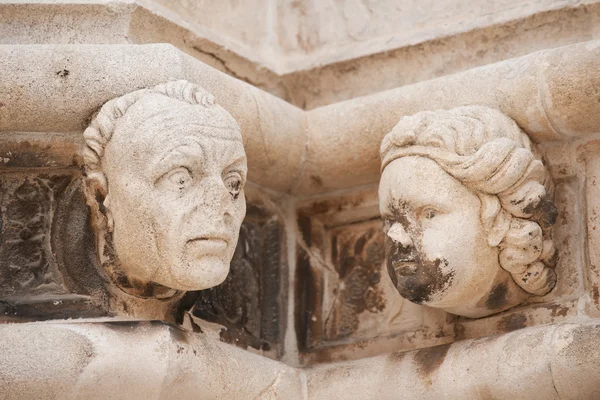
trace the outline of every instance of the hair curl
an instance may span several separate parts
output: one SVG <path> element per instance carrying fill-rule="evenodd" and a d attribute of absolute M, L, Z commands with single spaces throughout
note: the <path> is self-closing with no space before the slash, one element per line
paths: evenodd
<path fill-rule="evenodd" d="M 556 283 L 556 275 L 553 269 L 555 262 L 555 250 L 551 235 L 557 214 L 556 208 L 552 200 L 553 186 L 548 173 L 535 149 L 527 136 L 512 119 L 497 110 L 482 106 L 466 106 L 448 110 L 426 111 L 402 118 L 381 143 L 382 170 L 395 159 L 407 156 L 420 156 L 432 159 L 443 169 L 478 195 L 482 204 L 481 220 L 488 233 L 488 244 L 493 247 L 499 246 L 499 263 L 522 289 L 532 294 L 543 295 L 552 290 Z"/>

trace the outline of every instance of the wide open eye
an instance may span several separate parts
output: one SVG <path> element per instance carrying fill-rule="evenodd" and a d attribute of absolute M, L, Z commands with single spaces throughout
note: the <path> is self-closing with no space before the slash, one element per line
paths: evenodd
<path fill-rule="evenodd" d="M 224 179 L 224 183 L 227 189 L 235 200 L 237 198 L 242 189 L 242 178 L 240 174 L 234 172 L 228 174 Z"/>
<path fill-rule="evenodd" d="M 187 188 L 191 183 L 192 177 L 188 169 L 184 167 L 179 167 L 172 170 L 159 179 L 160 184 L 167 184 L 169 188 L 174 189 L 183 190 Z"/>
<path fill-rule="evenodd" d="M 426 219 L 432 219 L 438 215 L 439 214 L 438 210 L 435 209 L 431 207 L 425 207 L 425 208 L 421 210 L 421 216 Z"/>

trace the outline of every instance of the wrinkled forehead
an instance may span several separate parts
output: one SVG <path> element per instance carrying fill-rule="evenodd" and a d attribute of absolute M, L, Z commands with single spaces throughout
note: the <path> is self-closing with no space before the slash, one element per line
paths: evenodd
<path fill-rule="evenodd" d="M 179 137 L 191 135 L 206 138 L 220 139 L 229 141 L 242 142 L 239 126 L 230 114 L 220 106 L 207 107 L 195 104 L 191 104 L 159 94 L 150 94 L 145 96 L 131 106 L 123 116 L 117 121 L 111 141 L 134 144 L 144 147 L 148 145 L 161 145 Z"/>

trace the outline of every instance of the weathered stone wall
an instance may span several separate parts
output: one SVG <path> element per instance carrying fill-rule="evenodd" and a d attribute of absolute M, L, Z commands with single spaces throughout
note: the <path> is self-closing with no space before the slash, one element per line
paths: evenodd
<path fill-rule="evenodd" d="M 528 383 L 527 389 L 543 398 L 547 385 L 555 384 L 558 398 L 579 398 L 569 380 L 541 373 L 547 369 L 566 371 L 584 357 L 582 396 L 595 394 L 590 369 L 596 359 L 593 319 L 600 317 L 597 221 L 598 136 L 600 132 L 599 9 L 597 1 L 483 2 L 459 8 L 462 2 L 379 2 L 232 2 L 138 1 L 121 2 L 0 2 L 0 205 L 0 323 L 73 319 L 75 332 L 103 351 L 100 366 L 115 349 L 132 345 L 132 337 L 168 343 L 164 367 L 193 365 L 201 372 L 188 378 L 195 383 L 204 374 L 212 356 L 260 367 L 258 377 L 239 396 L 302 392 L 302 397 L 328 398 L 357 382 L 368 383 L 363 397 L 374 397 L 380 384 L 390 399 L 401 388 L 429 399 L 444 396 L 452 378 L 478 366 L 477 351 L 494 353 L 489 370 L 507 360 L 518 364 L 522 351 L 544 355 L 536 365 L 521 368 L 511 384 L 497 386 L 485 371 L 457 386 L 463 396 L 510 398 L 511 388 L 539 372 L 539 381 Z M 552 292 L 496 314 L 473 320 L 409 302 L 398 295 L 385 267 L 385 249 L 377 193 L 380 172 L 379 144 L 401 117 L 427 110 L 446 109 L 464 105 L 486 105 L 509 115 L 536 144 L 554 183 L 558 214 L 553 237 L 558 251 L 557 286 Z M 94 113 L 105 101 L 132 91 L 176 79 L 186 79 L 208 89 L 239 124 L 248 161 L 247 211 L 228 278 L 218 287 L 187 294 L 177 306 L 154 299 L 126 303 L 114 302 L 96 259 L 89 213 L 82 190 L 82 133 Z M 19 329 L 54 333 L 62 347 L 58 328 L 51 323 L 2 325 L 18 345 Z M 161 320 L 184 328 L 192 339 L 172 338 L 171 328 L 141 323 L 140 336 L 126 336 L 140 328 L 129 320 Z M 78 324 L 100 316 L 108 328 Z M 22 364 L 14 345 L 7 369 Z M 228 384 L 241 377 L 225 373 L 219 379 Z M 501 353 L 504 345 L 515 347 L 508 355 Z M 230 348 L 230 344 L 261 356 Z M 505 378 L 513 371 L 500 368 Z"/>
<path fill-rule="evenodd" d="M 243 2 L 223 1 L 217 5 L 207 2 L 145 0 L 116 2 L 102 0 L 72 3 L 54 0 L 39 2 L 0 2 L 0 44 L 63 44 L 170 43 L 212 67 L 276 95 L 299 107 L 309 109 L 451 74 L 544 49 L 597 39 L 600 16 L 600 9 L 596 0 L 575 1 L 549 0 L 526 2 L 519 0 L 498 2 L 484 1 L 462 7 L 460 1 L 427 3 L 406 1 L 377 2 L 376 6 L 369 1 L 290 1 L 280 2 L 261 0 Z"/>

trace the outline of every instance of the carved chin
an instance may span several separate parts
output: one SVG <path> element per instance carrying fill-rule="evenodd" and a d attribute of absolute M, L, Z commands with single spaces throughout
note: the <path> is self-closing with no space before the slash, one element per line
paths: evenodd
<path fill-rule="evenodd" d="M 173 268 L 170 272 L 168 286 L 181 290 L 189 291 L 192 290 L 204 290 L 218 285 L 223 282 L 229 273 L 230 263 L 221 257 L 213 256 L 205 256 L 201 258 L 195 258 L 188 261 Z"/>

